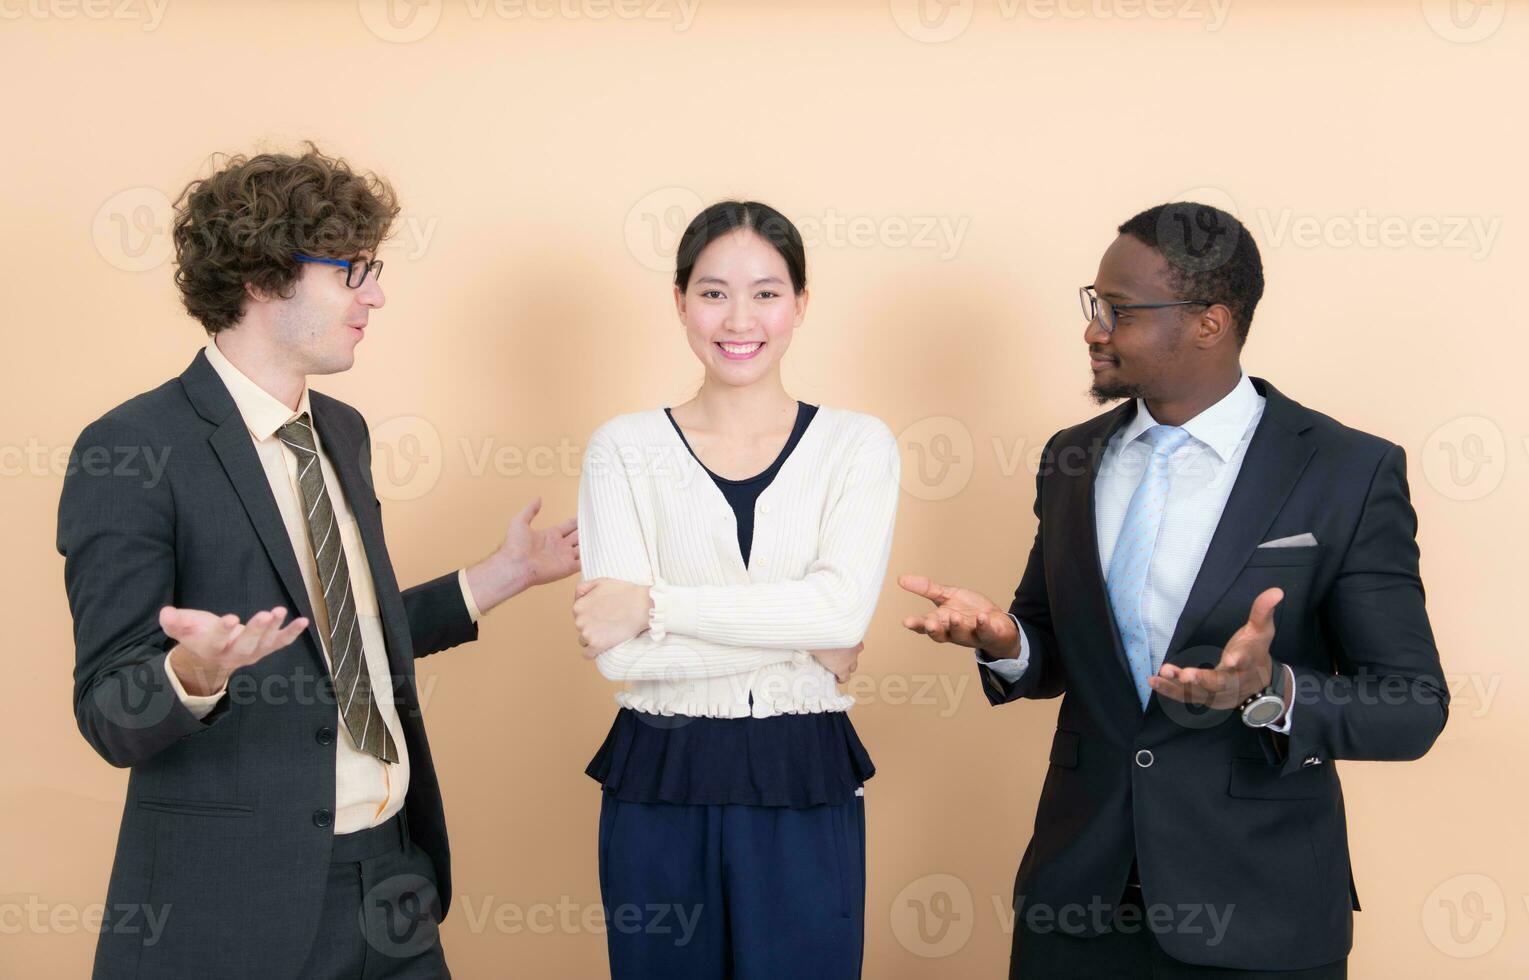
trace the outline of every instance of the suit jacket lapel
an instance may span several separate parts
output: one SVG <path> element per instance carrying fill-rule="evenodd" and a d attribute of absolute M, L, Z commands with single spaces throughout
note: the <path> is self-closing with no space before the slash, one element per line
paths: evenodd
<path fill-rule="evenodd" d="M 1174 659 L 1184 651 L 1187 640 L 1216 605 L 1262 541 L 1316 451 L 1300 434 L 1310 425 L 1310 413 L 1260 378 L 1250 379 L 1266 400 L 1264 412 L 1254 433 L 1235 482 L 1166 651 L 1165 661 L 1189 667 L 1188 659 L 1214 661 L 1213 651 L 1203 650 L 1207 657 Z M 1156 714 L 1167 716 L 1159 694 L 1152 694 L 1143 724 Z"/>
<path fill-rule="evenodd" d="M 217 426 L 208 440 L 239 497 L 260 540 L 298 614 L 308 619 L 313 651 L 325 673 L 329 670 L 322 658 L 322 647 L 311 603 L 286 529 L 248 429 L 233 400 L 203 352 L 199 351 L 192 363 L 181 376 L 182 384 L 198 413 Z"/>
<path fill-rule="evenodd" d="M 1188 636 L 1206 617 L 1246 563 L 1277 516 L 1316 449 L 1298 434 L 1309 426 L 1305 410 L 1259 378 L 1251 379 L 1266 399 L 1265 410 L 1250 443 L 1237 478 L 1207 550 L 1166 653 L 1170 656 L 1182 647 Z"/>

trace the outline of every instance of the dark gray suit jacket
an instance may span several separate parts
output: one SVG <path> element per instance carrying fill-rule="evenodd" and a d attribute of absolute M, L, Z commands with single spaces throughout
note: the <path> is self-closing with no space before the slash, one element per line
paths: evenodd
<path fill-rule="evenodd" d="M 75 632 L 74 706 L 79 728 L 90 745 L 112 765 L 131 769 L 95 967 L 96 977 L 295 976 L 315 938 L 332 844 L 338 710 L 315 626 L 290 646 L 232 675 L 227 693 L 205 719 L 196 719 L 176 697 L 165 674 L 164 653 L 173 644 L 158 625 L 158 610 L 167 604 L 241 616 L 279 605 L 312 620 L 313 611 L 287 534 L 245 423 L 204 352 L 180 376 L 115 408 L 86 428 L 76 443 L 60 500 L 58 538 Z M 369 430 L 357 410 L 317 392 L 309 393 L 313 420 L 354 516 L 374 583 L 412 772 L 405 808 L 412 838 L 433 860 L 444 915 L 451 893 L 449 851 L 441 797 L 420 710 L 413 659 L 477 638 L 454 572 L 400 593 L 384 540 L 379 504 L 371 484 Z"/>
<path fill-rule="evenodd" d="M 1037 482 L 1038 534 L 1009 610 L 1024 624 L 1031 654 L 1026 672 L 1013 684 L 980 667 L 985 693 L 994 705 L 1024 698 L 1063 698 L 1032 837 L 1016 876 L 1015 903 L 1048 908 L 1053 924 L 1062 908 L 1119 900 L 1134 853 L 1147 904 L 1174 909 L 1176 928 L 1156 937 L 1167 953 L 1182 961 L 1224 968 L 1290 970 L 1330 963 L 1348 954 L 1358 899 L 1350 868 L 1343 798 L 1335 760 L 1411 760 L 1427 752 L 1446 722 L 1448 695 L 1425 607 L 1402 449 L 1295 403 L 1262 379 L 1253 380 L 1266 405 L 1167 651 L 1166 663 L 1212 667 L 1262 590 L 1282 587 L 1272 656 L 1292 666 L 1299 683 L 1289 736 L 1255 731 L 1231 711 L 1204 711 L 1153 695 L 1143 713 L 1101 575 L 1094 511 L 1094 477 L 1110 437 L 1134 416 L 1135 400 L 1055 435 L 1046 446 Z M 1312 532 L 1315 546 L 1259 549 L 1261 541 Z M 1208 918 L 1211 908 L 1227 918 L 1219 937 Z M 1080 934 L 1092 935 L 1091 917 L 1073 917 Z"/>

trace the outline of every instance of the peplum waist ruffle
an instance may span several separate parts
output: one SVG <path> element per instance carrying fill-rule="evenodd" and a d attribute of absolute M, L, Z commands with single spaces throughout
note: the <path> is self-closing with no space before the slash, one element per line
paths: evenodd
<path fill-rule="evenodd" d="M 622 801 L 691 804 L 735 804 L 800 808 L 853 801 L 857 790 L 876 770 L 844 710 L 780 714 L 767 717 L 720 718 L 653 714 L 622 707 L 585 773 Z"/>

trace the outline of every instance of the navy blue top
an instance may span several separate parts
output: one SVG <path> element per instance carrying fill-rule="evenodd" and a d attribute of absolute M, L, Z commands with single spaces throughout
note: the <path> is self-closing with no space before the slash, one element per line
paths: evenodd
<path fill-rule="evenodd" d="M 746 568 L 750 559 L 755 505 L 760 494 L 772 481 L 801 438 L 817 411 L 817 406 L 798 402 L 797 417 L 787 442 L 774 462 L 760 474 L 743 480 L 728 480 L 711 471 L 701 464 L 724 495 L 735 514 L 740 553 Z M 691 454 L 695 455 L 682 431 L 674 420 L 670 409 L 665 408 L 666 415 Z"/>
<path fill-rule="evenodd" d="M 874 765 L 844 711 L 783 714 L 765 718 L 719 718 L 659 715 L 622 708 L 586 772 L 622 801 L 803 807 L 850 802 L 863 782 L 874 774 Z M 764 472 L 744 480 L 728 480 L 705 468 L 734 511 L 741 557 L 746 567 L 750 558 L 755 503 L 800 440 L 817 411 L 817 406 L 799 402 L 795 427 L 778 457 Z M 689 443 L 668 408 L 664 410 L 688 449 Z"/>

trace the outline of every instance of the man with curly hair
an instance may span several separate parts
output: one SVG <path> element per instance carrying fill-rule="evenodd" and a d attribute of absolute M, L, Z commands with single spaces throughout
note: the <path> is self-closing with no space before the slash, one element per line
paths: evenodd
<path fill-rule="evenodd" d="M 308 387 L 307 377 L 348 371 L 374 311 L 384 306 L 377 250 L 400 210 L 389 184 L 307 146 L 303 153 L 236 157 L 180 195 L 173 232 L 180 297 L 210 338 L 181 375 L 114 408 L 86 427 L 76 443 L 60 501 L 58 536 L 76 639 L 74 706 L 81 734 L 106 761 L 131 771 L 95 965 L 96 977 L 435 977 L 448 975 L 437 929 L 451 898 L 449 852 L 441 796 L 422 719 L 413 660 L 476 638 L 479 616 L 524 590 L 579 570 L 576 521 L 533 530 L 539 497 L 515 516 L 502 543 L 482 561 L 400 592 L 390 561 L 371 477 L 369 429 L 359 411 Z"/>

